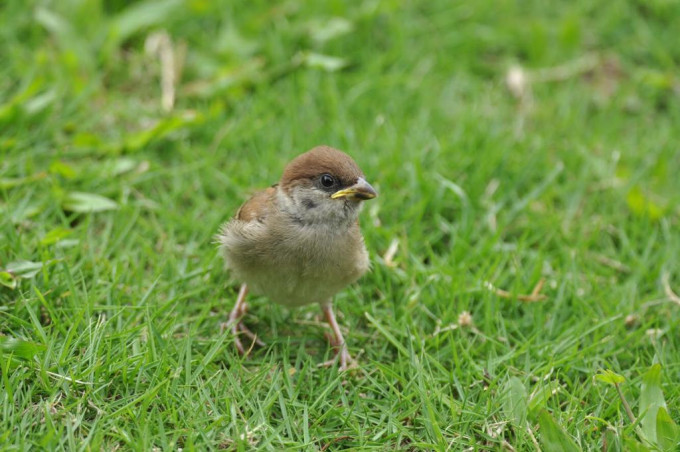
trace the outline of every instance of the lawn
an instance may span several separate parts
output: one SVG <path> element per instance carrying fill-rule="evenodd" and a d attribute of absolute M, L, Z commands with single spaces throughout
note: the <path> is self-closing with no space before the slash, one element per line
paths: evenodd
<path fill-rule="evenodd" d="M 680 3 L 672 1 L 473 2 L 368 0 L 362 2 L 121 0 L 11 1 L 0 4 L 0 443 L 2 450 L 251 450 L 676 450 L 680 435 L 680 79 Z M 286 161 L 321 143 L 351 153 L 381 196 L 367 203 L 360 219 L 373 270 L 334 299 L 338 318 L 359 368 L 349 373 L 317 365 L 332 357 L 318 306 L 289 310 L 253 296 L 245 323 L 267 343 L 244 359 L 221 329 L 239 289 L 224 268 L 212 237 L 250 194 L 277 181 Z"/>

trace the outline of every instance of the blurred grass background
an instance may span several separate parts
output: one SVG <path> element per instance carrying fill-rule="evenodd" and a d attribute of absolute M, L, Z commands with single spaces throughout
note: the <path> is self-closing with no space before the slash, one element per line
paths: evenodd
<path fill-rule="evenodd" d="M 575 449 L 639 450 L 677 445 L 680 299 L 680 152 L 679 3 L 671 0 L 588 2 L 443 1 L 213 2 L 205 0 L 109 1 L 100 0 L 10 1 L 0 4 L 0 339 L 2 387 L 2 442 L 7 449 L 269 449 L 488 450 Z M 274 183 L 290 158 L 318 144 L 329 144 L 353 155 L 381 196 L 367 205 L 361 221 L 374 270 L 336 300 L 349 345 L 362 367 L 352 376 L 316 366 L 330 355 L 316 308 L 287 311 L 255 299 L 246 322 L 269 344 L 246 360 L 237 356 L 229 338 L 218 331 L 237 294 L 212 244 L 212 236 L 254 189 Z M 626 378 L 618 387 L 642 421 L 643 433 L 632 424 L 614 387 L 592 378 L 607 369 Z M 651 401 L 666 405 L 671 420 L 647 416 Z M 649 376 L 654 362 L 663 368 L 659 378 Z"/>

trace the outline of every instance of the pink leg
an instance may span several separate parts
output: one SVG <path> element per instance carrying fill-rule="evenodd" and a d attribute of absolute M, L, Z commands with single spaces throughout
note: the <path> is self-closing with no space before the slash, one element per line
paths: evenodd
<path fill-rule="evenodd" d="M 336 350 L 336 358 L 339 359 L 340 370 L 346 370 L 353 367 L 356 367 L 356 363 L 351 356 L 349 352 L 342 333 L 335 317 L 331 304 L 322 305 L 322 310 L 326 319 L 330 326 L 333 334 L 330 338 L 330 343 Z M 327 366 L 333 363 L 335 361 L 330 361 L 322 364 Z"/>
<path fill-rule="evenodd" d="M 235 306 L 230 313 L 228 321 L 221 325 L 221 330 L 223 331 L 228 328 L 229 328 L 234 337 L 234 343 L 238 351 L 242 355 L 247 354 L 238 335 L 239 331 L 243 333 L 251 339 L 255 343 L 262 346 L 265 344 L 254 335 L 241 321 L 247 310 L 247 304 L 245 300 L 248 290 L 247 286 L 244 282 L 240 289 Z"/>

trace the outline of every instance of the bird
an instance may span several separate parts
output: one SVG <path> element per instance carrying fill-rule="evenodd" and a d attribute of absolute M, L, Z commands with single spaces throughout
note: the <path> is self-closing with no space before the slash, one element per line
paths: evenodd
<path fill-rule="evenodd" d="M 328 146 L 318 146 L 299 155 L 287 164 L 278 183 L 256 193 L 241 206 L 233 217 L 221 227 L 216 237 L 220 253 L 233 278 L 241 284 L 236 302 L 224 326 L 233 333 L 235 346 L 240 354 L 247 354 L 238 333 L 248 336 L 254 344 L 265 345 L 241 322 L 247 310 L 246 297 L 249 291 L 289 308 L 317 303 L 331 329 L 329 340 L 336 357 L 323 365 L 338 363 L 340 370 L 356 367 L 335 316 L 332 303 L 334 295 L 357 280 L 370 269 L 369 257 L 360 228 L 358 218 L 364 202 L 377 196 L 376 190 L 371 186 L 355 161 L 346 153 Z"/>

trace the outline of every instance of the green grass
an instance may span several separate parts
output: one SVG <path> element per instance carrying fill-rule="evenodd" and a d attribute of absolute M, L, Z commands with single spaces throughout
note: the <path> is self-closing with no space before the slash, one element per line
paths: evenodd
<path fill-rule="evenodd" d="M 680 47 L 676 45 L 680 8 L 673 1 L 473 2 L 283 2 L 137 1 L 4 2 L 0 8 L 0 278 L 1 445 L 3 449 L 136 450 L 274 449 L 477 450 L 555 450 L 556 444 L 591 450 L 636 450 L 650 446 L 649 415 L 633 426 L 609 376 L 594 377 L 608 369 L 626 378 L 618 387 L 639 419 L 663 393 L 671 419 L 680 423 L 680 305 L 669 298 L 669 290 L 680 292 Z M 358 357 L 360 369 L 352 375 L 316 366 L 331 355 L 317 307 L 289 311 L 255 298 L 245 322 L 268 344 L 243 359 L 220 329 L 238 292 L 217 254 L 212 236 L 254 189 L 275 183 L 288 159 L 318 144 L 329 144 L 353 155 L 381 196 L 367 205 L 360 219 L 374 268 L 360 283 L 338 295 L 335 304 L 352 353 Z M 146 37 L 161 30 L 168 32 L 181 69 L 173 111 L 162 110 L 159 56 L 145 52 Z M 514 96 L 505 85 L 506 73 L 516 65 L 529 75 L 523 96 Z M 543 279 L 543 301 L 520 302 Z M 655 362 L 661 364 L 660 381 L 642 378 Z M 383 257 L 393 241 L 399 245 L 391 263 Z M 507 299 L 488 289 L 488 283 L 513 295 Z M 465 310 L 473 316 L 471 326 L 458 320 Z"/>

